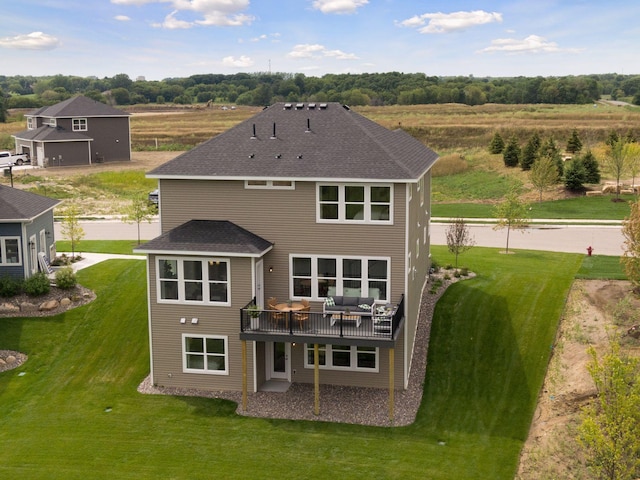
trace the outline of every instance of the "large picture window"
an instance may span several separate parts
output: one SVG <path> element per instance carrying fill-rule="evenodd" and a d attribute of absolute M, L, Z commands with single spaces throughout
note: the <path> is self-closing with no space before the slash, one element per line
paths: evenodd
<path fill-rule="evenodd" d="M 227 351 L 228 353 L 227 337 L 221 336 L 195 336 L 183 334 L 183 371 L 193 373 L 228 374 L 228 364 Z"/>
<path fill-rule="evenodd" d="M 379 367 L 378 366 L 379 351 L 377 347 L 351 346 L 319 344 L 319 368 L 323 369 L 346 370 L 377 372 Z M 314 344 L 305 344 L 305 368 L 314 368 Z"/>
<path fill-rule="evenodd" d="M 374 185 L 318 184 L 317 191 L 317 221 L 322 222 L 348 222 L 371 223 L 392 223 L 392 185 Z"/>
<path fill-rule="evenodd" d="M 20 242 L 20 237 L 0 237 L 0 265 L 21 265 Z"/>
<path fill-rule="evenodd" d="M 229 261 L 225 259 L 177 258 L 167 258 L 159 257 L 157 261 L 158 302 L 199 303 L 229 305 Z"/>
<path fill-rule="evenodd" d="M 308 298 L 319 300 L 336 295 L 370 297 L 382 301 L 389 301 L 390 267 L 390 258 L 382 258 L 341 256 L 337 257 L 292 255 L 290 269 L 292 273 L 290 289 L 292 298 Z"/>

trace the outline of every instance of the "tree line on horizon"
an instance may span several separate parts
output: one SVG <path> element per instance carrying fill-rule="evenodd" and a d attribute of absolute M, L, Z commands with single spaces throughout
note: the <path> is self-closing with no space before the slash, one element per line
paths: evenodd
<path fill-rule="evenodd" d="M 35 108 L 53 104 L 79 94 L 113 105 L 154 104 L 174 103 L 187 105 L 207 103 L 261 106 L 281 101 L 300 102 L 304 101 L 327 102 L 335 101 L 354 106 L 406 105 L 453 103 L 480 105 L 487 103 L 506 104 L 588 104 L 605 96 L 614 100 L 623 99 L 640 106 L 640 75 L 603 74 L 551 77 L 485 77 L 463 76 L 449 77 L 429 76 L 423 73 L 399 73 L 327 74 L 321 77 L 284 73 L 201 74 L 180 78 L 168 78 L 158 81 L 132 80 L 126 73 L 104 78 L 61 75 L 47 76 L 0 76 L 0 91 L 4 100 L 4 108 Z"/>

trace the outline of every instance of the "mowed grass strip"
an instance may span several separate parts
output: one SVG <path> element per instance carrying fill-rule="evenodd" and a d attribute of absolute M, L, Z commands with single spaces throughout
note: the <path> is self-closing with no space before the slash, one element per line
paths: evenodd
<path fill-rule="evenodd" d="M 380 428 L 313 422 L 299 422 L 237 417 L 233 403 L 218 400 L 142 395 L 135 390 L 149 370 L 145 261 L 136 260 L 112 260 L 78 272 L 79 282 L 97 292 L 96 301 L 53 318 L 1 319 L 0 324 L 0 348 L 27 352 L 29 360 L 18 369 L 0 374 L 0 474 L 7 478 L 54 479 L 101 478 L 279 478 L 337 476 L 348 478 L 512 479 L 545 371 L 557 323 L 570 282 L 581 261 L 580 255 L 519 251 L 513 255 L 502 255 L 492 249 L 474 248 L 463 256 L 463 262 L 479 276 L 455 285 L 442 296 L 434 319 L 424 397 L 416 424 L 400 428 Z M 434 255 L 441 264 L 453 261 L 444 247 L 434 247 Z"/>

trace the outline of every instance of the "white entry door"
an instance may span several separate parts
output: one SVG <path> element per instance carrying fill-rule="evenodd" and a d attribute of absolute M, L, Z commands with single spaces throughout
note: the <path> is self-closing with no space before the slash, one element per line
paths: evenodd
<path fill-rule="evenodd" d="M 267 344 L 266 354 L 267 356 L 267 379 L 283 379 L 289 381 L 291 380 L 290 373 L 290 343 L 280 342 L 271 342 Z"/>

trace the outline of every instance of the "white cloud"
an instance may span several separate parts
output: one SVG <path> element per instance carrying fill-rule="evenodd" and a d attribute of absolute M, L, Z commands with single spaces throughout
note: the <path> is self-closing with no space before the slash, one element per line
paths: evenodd
<path fill-rule="evenodd" d="M 113 18 L 116 20 L 126 22 L 131 20 L 131 18 L 125 15 L 118 15 Z"/>
<path fill-rule="evenodd" d="M 481 53 L 501 51 L 514 54 L 525 53 L 543 53 L 568 52 L 577 53 L 581 49 L 565 49 L 561 48 L 554 42 L 548 41 L 543 37 L 535 35 L 530 35 L 522 40 L 510 38 L 500 39 L 493 40 L 491 46 L 478 51 Z"/>
<path fill-rule="evenodd" d="M 235 67 L 249 67 L 254 65 L 254 61 L 250 58 L 243 55 L 236 59 L 234 56 L 228 56 L 223 58 L 222 63 L 224 66 Z"/>
<path fill-rule="evenodd" d="M 326 14 L 351 14 L 356 12 L 357 8 L 363 7 L 370 2 L 367 0 L 313 0 L 313 8 L 317 9 Z"/>
<path fill-rule="evenodd" d="M 461 30 L 480 25 L 496 22 L 502 22 L 502 14 L 495 12 L 486 12 L 482 10 L 474 11 L 460 11 L 447 14 L 441 12 L 418 15 L 397 23 L 400 26 L 411 28 L 418 28 L 420 33 L 426 34 L 439 33 L 448 33 L 454 31 Z"/>
<path fill-rule="evenodd" d="M 180 20 L 175 18 L 175 16 L 179 11 L 175 10 L 167 15 L 162 23 L 153 23 L 152 26 L 157 28 L 174 29 L 185 29 L 190 28 L 194 25 L 189 22 Z"/>
<path fill-rule="evenodd" d="M 32 50 L 51 50 L 57 48 L 61 43 L 56 37 L 40 32 L 33 32 L 28 34 L 9 37 L 0 38 L 0 47 L 8 48 Z"/>
<path fill-rule="evenodd" d="M 152 25 L 155 27 L 170 29 L 183 28 L 190 28 L 196 25 L 211 26 L 240 26 L 250 24 L 255 20 L 253 16 L 241 13 L 249 7 L 249 0 L 111 0 L 112 3 L 123 5 L 141 5 L 151 3 L 156 3 L 160 4 L 167 3 L 171 5 L 175 10 L 167 16 L 163 22 L 157 22 Z M 202 15 L 202 19 L 196 20 L 192 22 L 188 22 L 177 18 L 178 13 L 187 11 Z"/>
<path fill-rule="evenodd" d="M 316 59 L 326 57 L 332 57 L 341 60 L 352 60 L 360 58 L 355 55 L 356 54 L 342 52 L 341 50 L 329 50 L 322 45 L 316 44 L 299 44 L 294 46 L 293 50 L 287 54 L 288 57 L 298 59 L 309 59 L 314 58 Z"/>

